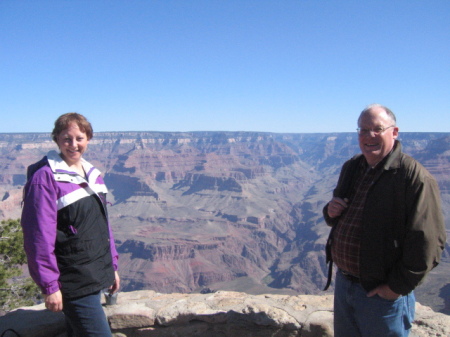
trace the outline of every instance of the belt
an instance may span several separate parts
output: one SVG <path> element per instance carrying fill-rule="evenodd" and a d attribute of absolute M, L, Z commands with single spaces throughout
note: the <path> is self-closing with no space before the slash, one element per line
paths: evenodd
<path fill-rule="evenodd" d="M 344 271 L 340 270 L 341 274 L 348 280 L 353 283 L 360 283 L 360 278 L 348 273 Z"/>

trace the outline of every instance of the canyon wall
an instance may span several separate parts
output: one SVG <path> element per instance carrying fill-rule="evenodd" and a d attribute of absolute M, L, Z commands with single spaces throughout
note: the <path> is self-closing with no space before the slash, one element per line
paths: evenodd
<path fill-rule="evenodd" d="M 321 294 L 326 281 L 324 246 L 329 230 L 321 215 L 322 208 L 331 197 L 342 163 L 359 151 L 356 133 L 316 134 L 286 134 L 243 132 L 198 132 L 186 133 L 142 132 L 104 132 L 95 134 L 84 157 L 102 171 L 109 190 L 109 214 L 120 256 L 120 272 L 124 291 L 147 290 L 188 293 L 205 289 L 242 291 L 251 294 Z M 56 147 L 49 134 L 39 133 L 0 134 L 0 219 L 20 218 L 22 189 L 26 179 L 26 167 Z M 437 179 L 440 187 L 447 228 L 450 228 L 450 133 L 401 133 L 401 141 L 405 152 L 418 159 Z M 450 312 L 450 251 L 447 245 L 443 260 L 417 292 L 418 300 L 437 311 Z"/>

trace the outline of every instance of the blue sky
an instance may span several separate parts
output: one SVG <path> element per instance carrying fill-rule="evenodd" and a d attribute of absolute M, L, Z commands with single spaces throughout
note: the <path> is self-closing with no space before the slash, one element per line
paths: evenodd
<path fill-rule="evenodd" d="M 273 0 L 203 0 L 156 1 L 80 0 L 0 0 L 0 132 L 50 132 L 56 118 L 62 113 L 74 111 L 84 114 L 92 123 L 95 131 L 203 131 L 332 132 L 355 131 L 358 114 L 368 104 L 376 102 L 387 105 L 396 113 L 401 132 L 421 131 L 450 132 L 450 1 L 422 0 L 371 1 Z"/>

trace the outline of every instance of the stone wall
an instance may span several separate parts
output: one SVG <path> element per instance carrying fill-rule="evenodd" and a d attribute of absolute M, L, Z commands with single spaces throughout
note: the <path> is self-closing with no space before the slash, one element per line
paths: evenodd
<path fill-rule="evenodd" d="M 104 306 L 114 337 L 226 337 L 292 337 L 296 336 L 307 337 L 333 337 L 333 310 L 332 306 L 333 296 L 300 295 L 296 296 L 280 295 L 249 295 L 244 293 L 220 291 L 208 294 L 163 294 L 151 291 L 120 292 L 116 305 Z M 63 314 L 51 312 L 45 309 L 44 304 L 20 308 L 0 317 L 0 335 L 8 329 L 12 329 L 22 337 L 66 337 Z M 430 308 L 416 303 L 416 317 L 411 337 L 440 336 L 450 336 L 450 316 L 434 312 Z M 16 337 L 15 333 L 8 331 L 2 337 Z"/>

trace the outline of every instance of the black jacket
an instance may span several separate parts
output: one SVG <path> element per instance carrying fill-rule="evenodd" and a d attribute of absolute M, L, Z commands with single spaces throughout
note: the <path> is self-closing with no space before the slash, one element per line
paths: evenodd
<path fill-rule="evenodd" d="M 397 140 L 393 150 L 388 156 L 384 162 L 383 168 L 375 179 L 368 193 L 364 208 L 363 215 L 360 251 L 360 277 L 362 286 L 369 291 L 382 284 L 388 284 L 392 291 L 404 295 L 409 293 L 423 281 L 428 272 L 438 264 L 446 241 L 445 223 L 441 209 L 441 203 L 438 185 L 430 173 L 419 163 L 411 157 L 401 152 L 401 143 Z M 353 175 L 361 160 L 366 160 L 362 155 L 357 155 L 344 164 L 336 187 L 333 193 L 334 197 L 347 198 L 352 186 Z M 327 211 L 328 203 L 323 210 L 324 217 L 328 225 L 333 226 L 338 223 L 339 218 L 330 218 Z M 327 262 L 332 263 L 330 248 L 333 238 L 333 229 L 327 242 Z"/>

